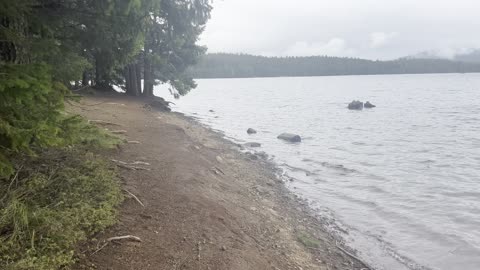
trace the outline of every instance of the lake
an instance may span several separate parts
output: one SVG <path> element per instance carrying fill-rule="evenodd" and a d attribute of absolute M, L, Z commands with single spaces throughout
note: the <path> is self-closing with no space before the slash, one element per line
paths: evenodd
<path fill-rule="evenodd" d="M 359 257 L 377 269 L 394 270 L 409 269 L 480 270 L 480 74 L 432 74 L 428 75 L 405 75 L 224 79 L 197 80 L 198 88 L 176 102 L 175 110 L 197 118 L 212 129 L 220 130 L 230 139 L 238 143 L 257 142 L 263 145 L 256 151 L 266 151 L 293 181 L 286 184 L 292 191 L 307 199 L 312 207 L 320 214 L 335 222 L 331 229 L 341 233 L 348 245 L 358 250 Z M 354 99 L 373 102 L 378 108 L 353 111 L 347 110 L 347 104 Z M 276 138 L 283 131 L 302 135 L 303 141 L 297 144 L 286 143 Z M 157 95 L 167 97 L 164 87 L 156 87 Z M 255 128 L 259 133 L 252 135 L 246 134 L 247 128 Z"/>

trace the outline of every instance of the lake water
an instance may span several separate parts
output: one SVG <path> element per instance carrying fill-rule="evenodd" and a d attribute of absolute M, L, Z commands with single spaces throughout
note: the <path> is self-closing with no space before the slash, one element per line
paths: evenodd
<path fill-rule="evenodd" d="M 394 270 L 403 269 L 480 270 L 480 74 L 435 74 L 431 75 L 397 75 L 285 78 L 230 79 L 197 80 L 198 88 L 176 102 L 175 110 L 196 117 L 204 124 L 224 132 L 226 136 L 237 142 L 259 142 L 263 146 L 257 151 L 266 151 L 295 181 L 287 184 L 293 191 L 307 199 L 319 213 L 334 220 L 339 228 L 348 231 L 343 236 L 348 245 L 358 250 L 360 257 L 376 269 Z M 351 112 L 345 108 L 352 99 L 368 100 L 377 105 L 375 109 Z M 298 133 L 304 138 L 302 143 L 292 144 L 277 140 L 277 135 L 284 132 Z M 246 128 L 254 128 L 259 132 L 254 135 L 247 135 Z M 165 91 L 159 86 L 156 93 L 165 97 Z"/>

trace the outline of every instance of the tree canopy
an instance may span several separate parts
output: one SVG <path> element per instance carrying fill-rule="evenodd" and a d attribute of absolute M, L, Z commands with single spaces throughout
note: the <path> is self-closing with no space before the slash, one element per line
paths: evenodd
<path fill-rule="evenodd" d="M 110 89 L 115 85 L 121 87 L 130 95 L 153 96 L 153 86 L 158 83 L 170 83 L 175 95 L 183 95 L 195 86 L 192 79 L 184 72 L 206 49 L 195 44 L 210 15 L 210 0 L 1 0 L 0 5 L 0 177 L 12 174 L 12 167 L 7 156 L 20 152 L 31 152 L 33 148 L 69 144 L 65 125 L 72 122 L 62 114 L 64 98 L 72 88 L 81 84 L 103 90 Z M 141 83 L 144 78 L 143 90 Z"/>
<path fill-rule="evenodd" d="M 322 56 L 298 57 L 267 57 L 242 54 L 219 54 L 208 54 L 202 57 L 198 64 L 193 67 L 189 70 L 191 76 L 195 78 L 217 78 L 262 77 L 304 76 L 359 75 L 384 74 L 407 74 L 430 73 L 455 73 L 480 72 L 480 63 L 471 63 L 441 59 L 409 59 L 405 58 L 391 61 L 376 61 L 354 58 L 346 58 Z"/>

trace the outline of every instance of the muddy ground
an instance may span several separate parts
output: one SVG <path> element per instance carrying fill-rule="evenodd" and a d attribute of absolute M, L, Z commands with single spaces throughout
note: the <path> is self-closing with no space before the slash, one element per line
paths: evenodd
<path fill-rule="evenodd" d="M 310 215 L 306 204 L 287 191 L 283 182 L 276 177 L 273 165 L 262 157 L 250 156 L 240 152 L 238 146 L 223 139 L 222 136 L 179 114 L 158 112 L 146 106 L 144 101 L 121 96 L 85 97 L 80 104 L 68 105 L 68 111 L 78 113 L 104 127 L 119 132 L 129 143 L 124 144 L 120 149 L 107 154 L 109 159 L 116 160 L 127 198 L 121 206 L 118 224 L 102 234 L 96 236 L 83 251 L 76 269 L 148 270 L 171 269 L 331 269 L 369 269 L 355 258 L 354 253 L 341 247 L 336 239 L 325 231 L 321 220 Z M 131 235 L 141 238 L 141 242 L 125 240 L 114 241 L 100 249 L 107 238 L 124 235 Z M 132 197 L 128 192 L 136 196 L 144 206 Z"/>

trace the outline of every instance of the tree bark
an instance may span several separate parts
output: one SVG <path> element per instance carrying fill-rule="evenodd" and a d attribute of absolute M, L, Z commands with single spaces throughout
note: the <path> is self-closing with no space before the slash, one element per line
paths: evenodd
<path fill-rule="evenodd" d="M 139 83 L 137 81 L 137 77 L 136 64 L 128 64 L 126 68 L 126 86 L 127 88 L 126 93 L 129 95 L 134 96 L 138 96 L 140 93 L 138 87 Z"/>
<path fill-rule="evenodd" d="M 147 59 L 145 59 L 144 68 L 144 89 L 143 94 L 146 96 L 153 96 L 153 76 L 152 67 L 150 61 Z"/>
<path fill-rule="evenodd" d="M 131 81 L 130 76 L 129 65 L 127 65 L 124 69 L 125 85 L 126 89 L 126 93 L 130 95 L 132 90 L 131 87 Z"/>
<path fill-rule="evenodd" d="M 136 86 L 138 95 L 140 95 L 142 91 L 141 74 L 141 65 L 138 63 L 134 64 L 135 68 Z"/>
<path fill-rule="evenodd" d="M 87 71 L 84 71 L 82 77 L 82 86 L 88 86 L 89 84 L 89 75 Z"/>

